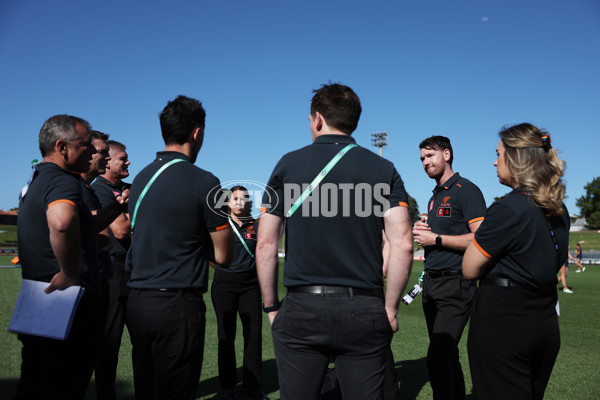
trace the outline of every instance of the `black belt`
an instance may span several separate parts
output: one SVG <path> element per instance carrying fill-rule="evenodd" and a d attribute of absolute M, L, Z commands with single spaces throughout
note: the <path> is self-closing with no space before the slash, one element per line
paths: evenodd
<path fill-rule="evenodd" d="M 131 288 L 131 290 L 145 291 L 152 292 L 169 293 L 192 294 L 203 295 L 203 291 L 199 288 Z"/>
<path fill-rule="evenodd" d="M 480 281 L 480 285 L 488 285 L 504 287 L 513 288 L 524 288 L 533 289 L 532 287 L 524 286 L 526 285 L 516 283 L 508 278 L 494 277 L 490 277 L 488 276 Z"/>
<path fill-rule="evenodd" d="M 556 294 L 556 287 L 553 286 L 548 288 L 538 288 L 520 283 L 516 283 L 507 278 L 502 278 L 495 276 L 487 276 L 479 282 L 479 286 L 483 285 L 496 286 L 511 288 L 527 289 L 529 291 L 537 294 L 541 296 L 551 296 Z"/>
<path fill-rule="evenodd" d="M 383 288 L 370 289 L 336 286 L 314 285 L 309 286 L 300 286 L 290 287 L 287 289 L 288 293 L 303 293 L 308 294 L 331 295 L 347 295 L 351 297 L 355 295 L 372 296 L 382 298 L 383 296 Z"/>
<path fill-rule="evenodd" d="M 438 278 L 442 277 L 451 276 L 462 275 L 462 270 L 460 269 L 453 269 L 451 270 L 444 270 L 440 271 L 432 270 L 426 270 L 426 276 L 429 278 Z"/>
<path fill-rule="evenodd" d="M 506 278 L 492 276 L 488 276 L 480 281 L 480 286 L 484 285 L 496 286 L 500 287 L 513 288 L 517 288 L 526 289 L 529 291 L 536 293 L 540 295 L 551 295 L 557 292 L 555 287 L 543 288 L 537 288 L 528 285 L 516 283 L 510 279 Z"/>

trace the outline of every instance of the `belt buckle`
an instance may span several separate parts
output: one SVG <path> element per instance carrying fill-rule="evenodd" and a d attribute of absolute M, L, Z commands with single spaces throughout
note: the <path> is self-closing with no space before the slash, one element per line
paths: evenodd
<path fill-rule="evenodd" d="M 336 290 L 336 289 L 329 287 L 325 286 L 321 288 L 321 294 L 327 295 L 331 295 L 339 293 Z"/>

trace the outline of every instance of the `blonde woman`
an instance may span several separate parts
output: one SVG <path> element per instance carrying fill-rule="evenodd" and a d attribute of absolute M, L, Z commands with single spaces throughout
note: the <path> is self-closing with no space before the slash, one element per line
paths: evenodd
<path fill-rule="evenodd" d="M 560 346 L 560 334 L 555 306 L 557 302 L 556 274 L 567 258 L 568 251 L 569 215 L 563 203 L 565 188 L 562 181 L 565 165 L 552 147 L 549 134 L 528 123 L 524 123 L 503 129 L 500 133 L 500 140 L 497 150 L 498 158 L 494 164 L 501 184 L 511 187 L 513 191 L 488 209 L 484 220 L 466 251 L 463 261 L 463 274 L 466 279 L 480 279 L 480 286 L 473 305 L 468 340 L 469 359 L 475 399 L 493 400 L 498 399 L 542 399 Z"/>

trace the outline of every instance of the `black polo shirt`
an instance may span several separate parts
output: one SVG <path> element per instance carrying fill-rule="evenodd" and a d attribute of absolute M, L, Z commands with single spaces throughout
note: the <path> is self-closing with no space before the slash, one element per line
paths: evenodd
<path fill-rule="evenodd" d="M 313 192 L 285 223 L 286 254 L 283 283 L 287 287 L 307 285 L 334 285 L 371 289 L 382 287 L 382 245 L 383 213 L 385 209 L 400 206 L 408 206 L 408 199 L 402 180 L 391 162 L 360 146 L 350 150 L 331 170 Z M 263 198 L 263 211 L 284 217 L 291 205 L 334 156 L 347 145 L 356 141 L 351 137 L 344 135 L 321 135 L 310 145 L 283 156 L 274 169 Z"/>
<path fill-rule="evenodd" d="M 80 176 L 80 182 L 84 199 L 85 202 L 90 211 L 96 211 L 102 208 L 99 200 L 95 193 L 94 189 L 82 178 Z M 99 259 L 99 266 L 101 278 L 104 280 L 108 280 L 113 276 L 112 263 L 110 258 L 110 254 L 106 251 L 100 251 L 98 255 Z"/>
<path fill-rule="evenodd" d="M 131 188 L 129 203 L 129 214 L 133 218 L 135 206 L 141 192 L 158 169 L 173 159 L 182 159 L 186 161 L 172 164 L 156 178 L 143 198 L 138 209 L 132 235 L 131 247 L 133 266 L 129 286 L 133 288 L 157 289 L 162 288 L 198 288 L 205 292 L 207 289 L 209 261 L 212 257 L 213 247 L 209 232 L 229 228 L 226 216 L 221 212 L 219 202 L 210 193 L 220 192 L 220 182 L 214 175 L 193 165 L 188 157 L 178 152 L 157 152 L 157 159 L 142 170 L 135 178 Z"/>
<path fill-rule="evenodd" d="M 218 265 L 217 264 L 216 269 L 226 272 L 245 272 L 256 268 L 256 262 L 255 258 L 256 248 L 256 243 L 258 227 L 258 221 L 251 219 L 243 219 L 241 228 L 232 220 L 230 220 L 238 231 L 242 239 L 252 254 L 252 256 L 250 255 L 232 228 L 232 233 L 234 244 L 234 253 L 232 261 L 229 267 L 225 268 Z"/>
<path fill-rule="evenodd" d="M 84 179 L 80 177 L 80 182 L 84 199 L 84 200 L 90 211 L 96 211 L 102 208 L 99 200 L 94 190 Z"/>
<path fill-rule="evenodd" d="M 456 173 L 442 185 L 435 188 L 428 204 L 428 224 L 432 232 L 443 235 L 463 235 L 471 232 L 469 224 L 483 220 L 486 210 L 485 200 L 479 188 L 468 180 Z M 425 246 L 425 269 L 436 271 L 450 269 L 461 270 L 464 251 L 435 246 Z"/>
<path fill-rule="evenodd" d="M 120 196 L 123 191 L 130 188 L 131 184 L 123 182 L 119 184 L 113 184 L 102 176 L 98 176 L 92 184 L 92 186 L 100 202 L 102 208 L 106 207 L 111 204 L 117 202 L 116 197 Z M 128 236 L 127 238 L 119 239 L 114 240 L 109 252 L 111 256 L 125 256 L 130 246 L 131 240 Z"/>
<path fill-rule="evenodd" d="M 67 172 L 54 163 L 44 162 L 35 167 L 37 171 L 31 183 L 25 196 L 20 200 L 17 224 L 18 246 L 23 278 L 40 281 L 49 282 L 56 273 L 60 272 L 60 267 L 53 252 L 50 240 L 48 222 L 46 213 L 48 208 L 59 202 L 66 202 L 75 206 L 79 214 L 81 244 L 80 253 L 80 278 L 84 287 L 93 292 L 99 293 L 100 287 L 100 278 L 97 258 L 96 235 L 94 223 L 92 216 L 84 201 L 78 175 Z"/>
<path fill-rule="evenodd" d="M 567 258 L 570 221 L 566 206 L 563 215 L 547 218 L 539 208 L 535 206 L 529 197 L 517 189 L 493 204 L 488 210 L 484 221 L 475 234 L 474 242 L 483 255 L 491 259 L 491 264 L 486 269 L 486 274 L 510 279 L 516 283 L 539 289 L 556 288 L 556 274 Z M 555 249 L 555 244 L 550 232 L 550 226 L 554 233 L 559 247 L 558 255 Z"/>

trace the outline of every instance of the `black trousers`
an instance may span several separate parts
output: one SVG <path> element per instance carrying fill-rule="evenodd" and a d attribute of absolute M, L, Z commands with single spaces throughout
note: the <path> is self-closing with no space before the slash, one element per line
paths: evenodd
<path fill-rule="evenodd" d="M 100 297 L 86 290 L 78 305 L 68 338 L 64 341 L 28 335 L 19 334 L 18 338 L 22 343 L 22 353 L 21 376 L 17 386 L 16 400 L 33 400 L 37 399 L 52 400 L 80 400 L 84 398 L 92 375 L 100 337 L 102 316 L 100 311 L 101 305 Z"/>
<path fill-rule="evenodd" d="M 466 396 L 464 378 L 459 358 L 458 344 L 469 317 L 472 300 L 477 290 L 475 281 L 466 280 L 460 275 L 454 275 L 435 278 L 431 278 L 426 275 L 424 279 L 422 303 L 430 340 L 427 355 L 427 362 L 430 382 L 432 387 L 434 400 L 464 400 Z"/>
<path fill-rule="evenodd" d="M 211 290 L 211 297 L 217 320 L 218 328 L 218 366 L 220 383 L 222 388 L 234 388 L 237 383 L 235 342 L 238 312 L 242 323 L 244 344 L 243 361 L 243 386 L 248 390 L 256 390 L 261 388 L 262 362 L 262 322 L 261 293 L 255 269 L 242 272 L 226 272 L 216 269 Z"/>
<path fill-rule="evenodd" d="M 391 347 L 388 350 L 386 360 L 384 380 L 384 400 L 400 400 L 400 393 L 399 389 L 397 376 L 395 372 L 395 366 L 393 354 Z"/>
<path fill-rule="evenodd" d="M 272 332 L 277 365 L 281 400 L 317 400 L 330 358 L 335 358 L 336 374 L 339 380 L 344 400 L 383 400 L 383 387 L 385 366 L 393 333 L 381 299 L 373 296 L 327 295 L 296 293 L 288 293 L 272 325 Z"/>
<path fill-rule="evenodd" d="M 145 291 L 131 288 L 128 296 L 127 321 L 133 347 L 133 359 L 135 396 L 137 400 L 155 399 L 166 400 L 191 400 L 195 398 L 202 367 L 205 335 L 206 309 L 201 293 Z"/>
<path fill-rule="evenodd" d="M 555 309 L 557 298 L 556 289 L 551 293 L 541 295 L 529 289 L 482 285 L 474 301 L 468 337 L 468 352 L 475 400 L 491 400 L 500 399 L 521 400 L 542 399 L 560 347 L 560 336 L 557 316 Z"/>
<path fill-rule="evenodd" d="M 95 378 L 97 397 L 101 400 L 116 400 L 116 391 L 115 386 L 117 365 L 122 336 L 125 325 L 126 317 L 127 297 L 129 289 L 127 283 L 129 279 L 130 273 L 125 270 L 125 256 L 112 256 L 111 261 L 113 270 L 113 274 L 112 278 L 108 280 L 108 298 L 107 309 L 101 343 L 95 370 Z"/>

